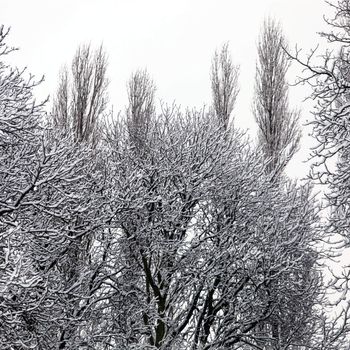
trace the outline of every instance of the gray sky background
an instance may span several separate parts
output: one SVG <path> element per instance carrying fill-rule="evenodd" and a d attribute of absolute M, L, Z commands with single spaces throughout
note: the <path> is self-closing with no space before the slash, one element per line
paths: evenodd
<path fill-rule="evenodd" d="M 126 83 L 131 73 L 139 68 L 146 68 L 154 79 L 157 86 L 157 97 L 168 103 L 175 101 L 183 107 L 200 107 L 211 102 L 209 72 L 212 55 L 224 42 L 229 41 L 233 61 L 241 66 L 240 83 L 241 89 L 234 112 L 236 124 L 243 128 L 250 128 L 252 136 L 256 130 L 251 110 L 256 58 L 256 45 L 263 20 L 268 16 L 272 16 L 281 22 L 286 37 L 292 48 L 296 43 L 307 52 L 321 41 L 317 32 L 326 29 L 322 16 L 331 13 L 330 7 L 321 0 L 249 0 L 127 0 L 1 0 L 0 23 L 12 27 L 8 43 L 21 49 L 11 56 L 11 62 L 21 67 L 27 66 L 29 71 L 39 77 L 45 74 L 45 81 L 37 91 L 37 97 L 43 98 L 54 93 L 56 86 L 60 67 L 65 63 L 69 64 L 78 45 L 82 43 L 90 43 L 97 47 L 102 41 L 109 56 L 110 101 L 116 111 L 123 110 L 127 102 Z M 307 158 L 310 141 L 305 137 L 301 150 L 290 165 L 288 171 L 291 176 L 305 176 L 308 166 L 301 162 Z M 302 123 L 311 118 L 309 112 L 312 104 L 301 102 L 309 91 L 304 87 L 292 87 L 290 93 L 291 106 L 302 107 Z M 290 72 L 291 76 L 299 73 L 299 67 L 293 66 Z"/>

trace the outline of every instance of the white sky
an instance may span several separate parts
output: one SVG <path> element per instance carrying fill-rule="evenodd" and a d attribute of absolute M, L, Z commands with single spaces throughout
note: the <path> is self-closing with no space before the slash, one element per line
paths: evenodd
<path fill-rule="evenodd" d="M 0 22 L 12 28 L 8 42 L 12 45 L 19 47 L 20 51 L 12 55 L 11 61 L 20 67 L 28 66 L 28 70 L 38 76 L 45 75 L 45 81 L 36 94 L 41 98 L 54 93 L 56 86 L 60 67 L 65 63 L 69 64 L 78 45 L 82 43 L 90 43 L 96 46 L 102 42 L 109 56 L 110 100 L 116 110 L 124 109 L 127 101 L 126 90 L 126 82 L 132 72 L 139 68 L 147 68 L 157 86 L 157 97 L 166 102 L 175 101 L 185 107 L 200 107 L 204 104 L 211 104 L 209 72 L 212 55 L 224 42 L 229 41 L 234 62 L 241 65 L 240 84 L 241 89 L 234 113 L 237 125 L 243 128 L 250 128 L 254 134 L 255 128 L 251 110 L 251 104 L 254 82 L 257 40 L 264 17 L 271 15 L 281 22 L 286 36 L 291 46 L 296 44 L 307 51 L 315 46 L 320 39 L 316 32 L 325 28 L 322 16 L 330 12 L 330 8 L 321 0 L 137 0 L 1 0 Z M 305 139 L 301 150 L 289 167 L 290 176 L 304 176 L 307 172 L 307 166 L 302 164 L 308 153 L 309 142 Z M 309 113 L 310 105 L 301 103 L 307 92 L 304 87 L 297 87 L 290 90 L 291 106 L 302 107 L 302 123 L 311 118 Z M 292 67 L 291 75 L 298 73 L 298 67 Z"/>

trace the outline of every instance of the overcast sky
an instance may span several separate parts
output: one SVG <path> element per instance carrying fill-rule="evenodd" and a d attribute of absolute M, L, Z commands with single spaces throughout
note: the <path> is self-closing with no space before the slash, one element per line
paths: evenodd
<path fill-rule="evenodd" d="M 233 61 L 241 66 L 240 83 L 241 90 L 234 113 L 237 125 L 243 128 L 250 128 L 253 135 L 255 130 L 251 109 L 256 57 L 256 45 L 263 20 L 268 16 L 274 17 L 281 22 L 285 34 L 291 46 L 297 44 L 307 52 L 321 40 L 316 32 L 326 29 L 322 16 L 331 13 L 329 6 L 321 0 L 141 0 L 1 0 L 0 22 L 7 26 L 11 26 L 11 34 L 8 41 L 11 45 L 19 47 L 20 51 L 12 56 L 11 61 L 20 67 L 27 66 L 29 71 L 38 76 L 45 75 L 45 81 L 37 93 L 40 98 L 54 93 L 60 67 L 65 63 L 69 64 L 78 45 L 82 43 L 90 43 L 96 47 L 102 42 L 109 56 L 110 100 L 116 110 L 124 109 L 127 100 L 126 93 L 126 82 L 131 73 L 138 68 L 147 68 L 157 85 L 157 97 L 166 102 L 175 101 L 183 107 L 200 107 L 211 102 L 209 72 L 213 51 L 229 40 Z M 302 122 L 310 119 L 309 106 L 301 103 L 307 92 L 304 87 L 290 88 L 291 105 L 302 108 Z M 303 142 L 303 148 L 289 168 L 291 176 L 303 176 L 308 169 L 300 162 L 307 157 L 308 142 Z M 298 73 L 298 67 L 292 67 L 291 75 Z"/>

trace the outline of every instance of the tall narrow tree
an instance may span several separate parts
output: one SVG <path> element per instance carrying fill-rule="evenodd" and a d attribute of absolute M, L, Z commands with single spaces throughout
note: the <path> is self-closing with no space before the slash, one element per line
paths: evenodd
<path fill-rule="evenodd" d="M 51 115 L 53 126 L 62 131 L 73 139 L 78 149 L 86 144 L 88 148 L 94 148 L 99 140 L 100 120 L 106 107 L 108 81 L 106 76 L 107 62 L 106 56 L 101 45 L 97 50 L 93 51 L 89 45 L 83 45 L 78 48 L 72 61 L 71 72 L 66 68 L 61 71 L 59 84 Z M 101 266 L 105 263 L 104 259 L 97 259 L 92 252 L 96 250 L 92 247 L 97 244 L 101 246 L 107 245 L 104 232 L 101 237 L 97 237 L 97 228 L 88 230 L 84 235 L 69 234 L 70 243 L 65 254 L 66 264 L 61 267 L 62 279 L 69 285 L 74 285 L 83 275 L 83 271 L 90 271 L 92 263 L 97 268 L 95 273 L 84 279 L 88 283 L 75 295 L 67 294 L 65 312 L 68 319 L 86 312 L 87 307 L 93 299 L 93 294 L 99 290 L 92 288 L 99 274 Z M 59 328 L 60 349 L 65 349 L 74 343 L 79 333 L 79 324 L 75 322 L 68 322 Z M 79 212 L 74 212 L 72 221 L 78 226 L 82 226 L 85 219 Z M 94 160 L 88 158 L 87 163 L 93 166 Z M 90 186 L 89 193 L 93 193 L 94 189 Z M 103 244 L 98 243 L 102 239 Z M 103 167 L 101 162 L 99 168 Z M 103 211 L 99 211 L 99 216 Z M 88 304 L 84 300 L 89 300 Z"/>
<path fill-rule="evenodd" d="M 58 88 L 54 102 L 52 112 L 52 118 L 54 126 L 63 128 L 66 131 L 72 132 L 76 141 L 79 142 L 84 141 L 96 144 L 98 137 L 99 121 L 106 107 L 107 99 L 107 92 L 108 80 L 106 76 L 107 62 L 106 56 L 101 45 L 94 53 L 89 45 L 83 45 L 78 48 L 72 62 L 70 75 L 66 67 L 62 69 Z"/>
<path fill-rule="evenodd" d="M 131 77 L 127 84 L 127 88 L 129 103 L 127 110 L 127 126 L 129 134 L 129 138 L 136 148 L 142 148 L 150 126 L 155 110 L 155 104 L 154 99 L 156 87 L 154 83 L 146 70 L 137 70 Z"/>
<path fill-rule="evenodd" d="M 216 51 L 212 60 L 211 73 L 211 86 L 213 102 L 213 108 L 217 117 L 225 128 L 227 128 L 230 118 L 239 90 L 238 86 L 239 66 L 235 66 L 232 61 L 229 51 L 229 47 L 227 43 L 221 47 L 220 52 Z"/>
<path fill-rule="evenodd" d="M 258 135 L 260 145 L 268 162 L 267 171 L 272 172 L 281 173 L 291 158 L 297 151 L 301 135 L 298 123 L 299 117 L 298 111 L 293 110 L 289 107 L 288 94 L 288 83 L 286 77 L 289 66 L 288 56 L 285 53 L 286 41 L 282 32 L 281 26 L 269 17 L 264 23 L 262 33 L 258 45 L 258 60 L 256 69 L 255 88 L 255 93 L 253 107 L 255 118 L 259 128 Z"/>
<path fill-rule="evenodd" d="M 298 123 L 299 119 L 299 113 L 289 107 L 288 92 L 287 72 L 290 65 L 285 50 L 287 44 L 280 25 L 274 19 L 268 18 L 263 25 L 261 36 L 258 45 L 258 60 L 256 69 L 255 92 L 253 108 L 258 128 L 258 141 L 263 153 L 267 173 L 272 175 L 271 179 L 280 181 L 280 176 L 289 161 L 298 149 L 301 135 Z M 300 304 L 299 288 L 291 288 L 289 294 L 283 297 L 283 302 L 262 327 L 260 331 L 269 333 L 273 340 L 270 344 L 272 349 L 281 349 L 290 344 L 302 341 L 304 336 L 308 337 L 307 326 L 312 314 L 313 297 L 316 293 L 317 287 L 315 286 L 302 295 L 303 302 Z M 312 273 L 313 257 L 306 255 L 303 264 L 303 274 L 298 274 L 294 278 L 299 279 L 300 285 L 307 285 Z M 277 285 L 272 286 L 277 289 L 279 283 L 285 283 L 289 281 L 276 281 Z M 301 251 L 294 252 L 297 256 Z M 283 238 L 283 232 L 278 234 Z M 282 239 L 290 239 L 289 236 Z M 282 192 L 286 191 L 281 187 Z"/>

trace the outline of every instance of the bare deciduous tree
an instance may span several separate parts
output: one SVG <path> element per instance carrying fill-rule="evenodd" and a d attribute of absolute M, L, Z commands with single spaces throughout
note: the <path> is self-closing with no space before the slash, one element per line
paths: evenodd
<path fill-rule="evenodd" d="M 53 125 L 64 131 L 65 136 L 71 136 L 79 148 L 82 144 L 87 143 L 89 147 L 94 147 L 99 142 L 100 130 L 100 119 L 106 107 L 107 99 L 107 89 L 108 81 L 106 76 L 107 62 L 106 56 L 101 45 L 97 50 L 93 51 L 88 44 L 79 47 L 73 59 L 70 74 L 67 68 L 63 68 L 60 75 L 59 85 L 52 111 L 52 117 Z M 75 285 L 81 276 L 82 271 L 88 271 L 87 266 L 93 262 L 97 266 L 104 265 L 105 258 L 98 261 L 91 250 L 94 245 L 101 243 L 96 235 L 96 230 L 92 229 L 84 235 L 77 235 L 71 232 L 66 234 L 71 241 L 65 252 L 65 263 L 60 265 L 61 278 L 68 285 Z M 91 307 L 94 294 L 100 290 L 93 288 L 97 278 L 100 282 L 100 267 L 90 276 L 85 275 L 85 279 L 91 281 L 78 291 L 67 293 L 65 300 L 65 317 L 70 318 L 71 322 L 61 326 L 58 332 L 60 340 L 59 350 L 76 346 L 81 330 L 81 323 L 75 320 L 82 317 L 82 312 L 86 313 L 87 304 Z M 75 212 L 70 221 L 83 228 L 85 219 L 79 212 Z M 93 167 L 94 159 L 85 159 Z M 86 193 L 87 198 L 95 190 L 91 187 L 92 192 Z M 86 304 L 85 299 L 90 300 Z"/>
<path fill-rule="evenodd" d="M 128 83 L 127 89 L 128 93 L 129 105 L 127 109 L 127 125 L 131 141 L 138 148 L 142 148 L 148 133 L 155 111 L 155 104 L 154 97 L 156 88 L 151 78 L 146 70 L 139 70 L 133 73 Z"/>
<path fill-rule="evenodd" d="M 60 72 L 59 80 L 59 84 L 53 105 L 52 114 L 52 119 L 55 127 L 59 127 L 61 129 L 66 133 L 68 132 L 71 127 L 70 112 L 69 94 L 70 94 L 69 90 L 68 71 L 66 67 L 63 67 Z"/>
<path fill-rule="evenodd" d="M 349 163 L 350 155 L 349 150 L 350 120 L 349 116 L 350 68 L 350 53 L 349 49 L 350 37 L 349 25 L 350 21 L 350 0 L 339 0 L 332 2 L 328 2 L 335 14 L 325 20 L 331 28 L 320 35 L 328 40 L 328 48 L 324 53 L 320 54 L 317 49 L 312 49 L 310 54 L 303 58 L 300 50 L 296 49 L 294 53 L 288 52 L 289 56 L 303 67 L 304 76 L 297 79 L 297 83 L 306 84 L 312 88 L 312 92 L 309 97 L 316 102 L 312 112 L 314 117 L 311 123 L 313 130 L 313 135 L 318 144 L 312 149 L 314 162 L 310 176 L 318 185 L 325 185 L 325 199 L 324 204 L 329 211 L 328 220 L 319 228 L 332 234 L 332 239 L 339 239 L 339 235 L 344 239 L 339 242 L 344 246 L 349 246 L 350 228 L 350 197 L 349 186 L 350 170 Z M 349 266 L 343 266 L 341 272 L 333 275 L 332 281 L 325 291 L 326 296 L 331 295 L 332 302 L 326 301 L 323 305 L 324 311 L 319 320 L 320 325 L 319 330 L 314 337 L 314 348 L 319 349 L 347 349 L 350 337 L 350 313 Z M 331 312 L 332 318 L 328 318 Z"/>
<path fill-rule="evenodd" d="M 290 110 L 288 99 L 288 86 L 286 75 L 290 64 L 287 55 L 284 51 L 286 47 L 286 41 L 283 35 L 281 26 L 269 17 L 264 23 L 262 33 L 258 45 L 258 59 L 255 83 L 254 110 L 255 118 L 259 127 L 258 131 L 259 145 L 262 150 L 267 172 L 272 175 L 271 180 L 275 183 L 281 180 L 281 173 L 298 148 L 301 135 L 298 123 L 299 119 L 299 113 Z M 312 307 L 314 303 L 313 299 L 316 295 L 317 288 L 303 292 L 304 299 L 300 297 L 300 287 L 291 285 L 288 295 L 283 296 L 284 304 L 277 308 L 275 314 L 268 318 L 260 331 L 262 335 L 266 331 L 274 339 L 269 346 L 274 349 L 283 349 L 293 343 L 302 343 L 311 336 L 308 327 L 314 314 Z M 312 273 L 312 265 L 314 260 L 311 252 L 310 256 L 305 255 L 303 273 L 294 275 L 295 280 L 299 280 L 300 285 L 307 285 Z M 275 283 L 289 283 L 280 280 Z M 287 189 L 281 188 L 281 192 Z M 296 250 L 295 255 L 299 254 Z"/>
<path fill-rule="evenodd" d="M 238 132 L 222 131 L 221 121 L 214 116 L 196 112 L 181 113 L 175 110 L 172 115 L 160 114 L 149 131 L 147 154 L 136 154 L 127 142 L 109 157 L 113 182 L 112 189 L 115 206 L 120 208 L 110 224 L 116 228 L 123 274 L 113 281 L 114 290 L 124 290 L 112 298 L 116 315 L 108 326 L 121 342 L 118 346 L 122 349 L 219 349 L 258 344 L 259 339 L 266 344 L 273 341 L 271 335 L 259 338 L 255 330 L 286 304 L 282 295 L 287 295 L 294 283 L 299 283 L 296 274 L 302 270 L 302 262 L 310 253 L 316 232 L 309 228 L 316 217 L 313 205 L 309 198 L 309 188 L 291 186 L 288 192 L 280 191 L 266 176 L 258 154 L 251 150 Z M 315 281 L 310 281 L 297 290 L 309 297 L 309 290 L 316 290 Z"/>
<path fill-rule="evenodd" d="M 52 111 L 52 119 L 55 126 L 59 126 L 72 133 L 77 142 L 90 142 L 95 145 L 98 139 L 99 125 L 100 118 L 106 107 L 107 99 L 107 92 L 108 80 L 106 76 L 107 62 L 106 55 L 103 50 L 102 46 L 93 53 L 89 45 L 85 45 L 79 47 L 73 59 L 71 69 L 71 76 L 67 68 L 63 68 L 60 74 L 60 78 L 59 85 Z"/>
<path fill-rule="evenodd" d="M 229 46 L 226 42 L 221 48 L 220 52 L 215 52 L 212 62 L 211 71 L 211 86 L 213 102 L 213 108 L 217 117 L 225 128 L 227 128 L 229 121 L 239 90 L 238 85 L 239 67 L 233 64 L 229 51 Z"/>
<path fill-rule="evenodd" d="M 316 247 L 328 234 L 316 228 L 318 210 L 308 185 L 300 186 L 282 176 L 274 183 L 261 160 L 260 151 L 250 147 L 250 142 L 243 133 L 228 127 L 230 103 L 222 115 L 193 110 L 183 113 L 177 108 L 163 108 L 158 118 L 154 118 L 154 85 L 144 70 L 134 74 L 128 86 L 130 103 L 126 123 L 116 119 L 114 129 L 100 147 L 93 148 L 99 116 L 103 108 L 103 79 L 94 80 L 90 52 L 81 49 L 73 63 L 73 81 L 69 82 L 68 73 L 63 73 L 52 117 L 58 132 L 47 127 L 42 106 L 35 104 L 32 91 L 35 84 L 25 79 L 22 73 L 0 62 L 0 344 L 3 349 L 73 350 L 77 349 L 120 350 L 189 350 L 258 349 L 272 347 L 288 350 L 292 345 L 317 350 L 334 350 L 341 347 L 348 329 L 349 303 L 335 323 L 320 313 L 309 319 L 309 309 L 318 310 L 324 301 L 320 284 L 320 252 Z M 348 292 L 349 278 L 347 274 L 335 281 L 333 288 Z M 347 178 L 346 174 L 336 179 L 345 201 Z M 10 51 L 4 43 L 6 33 L 0 29 L 0 56 Z M 273 326 L 273 322 L 278 322 L 279 332 L 272 327 L 266 331 L 265 326 Z M 104 67 L 104 56 L 99 53 L 100 67 Z M 146 146 L 147 152 L 134 151 Z M 293 325 L 284 328 L 292 319 Z"/>
<path fill-rule="evenodd" d="M 286 79 L 286 75 L 289 65 L 288 57 L 284 51 L 286 47 L 286 41 L 282 33 L 281 27 L 273 19 L 269 18 L 263 25 L 263 30 L 258 45 L 258 59 L 256 71 L 254 104 L 253 107 L 255 118 L 259 128 L 258 135 L 260 144 L 268 161 L 267 169 L 270 172 L 274 171 L 280 173 L 285 167 L 298 148 L 301 135 L 298 123 L 299 119 L 299 113 L 290 109 L 288 99 L 288 84 Z"/>
<path fill-rule="evenodd" d="M 83 331 L 88 329 L 92 309 L 96 302 L 96 296 L 100 297 L 100 288 L 104 274 L 100 273 L 105 266 L 105 260 L 95 252 L 106 242 L 100 235 L 104 207 L 100 201 L 103 174 L 96 169 L 89 146 L 74 143 L 71 136 L 63 137 L 58 131 L 47 130 L 44 122 L 45 114 L 42 105 L 35 104 L 33 89 L 36 84 L 31 77 L 27 79 L 24 73 L 0 62 L 0 107 L 1 111 L 0 122 L 0 301 L 0 343 L 2 349 L 77 349 L 88 339 L 83 339 Z M 4 43 L 7 33 L 0 29 L 0 46 L 2 55 L 10 51 Z M 83 242 L 94 235 L 94 247 Z M 94 331 L 90 330 L 89 337 L 94 340 Z M 89 261 L 85 256 L 93 256 L 95 260 Z"/>

